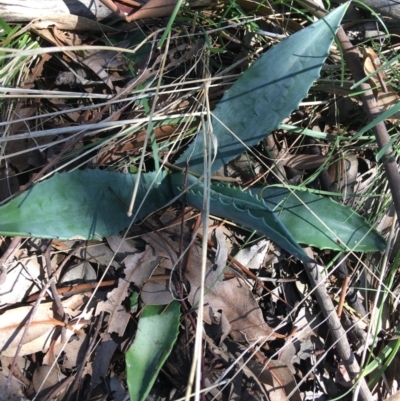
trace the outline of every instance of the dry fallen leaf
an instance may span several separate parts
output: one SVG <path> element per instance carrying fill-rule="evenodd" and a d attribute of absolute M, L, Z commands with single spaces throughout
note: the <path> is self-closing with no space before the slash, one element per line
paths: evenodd
<path fill-rule="evenodd" d="M 6 391 L 0 391 L 0 401 L 20 401 L 25 399 L 23 390 L 24 384 L 14 377 Z M 8 377 L 8 373 L 2 371 L 0 374 L 0 389 L 5 389 Z"/>
<path fill-rule="evenodd" d="M 5 353 L 5 351 L 17 347 L 21 339 L 25 325 L 33 308 L 31 305 L 8 310 L 1 315 L 0 324 L 0 352 Z M 53 318 L 52 303 L 46 303 L 40 305 L 34 317 L 30 328 L 24 340 L 24 345 L 28 344 L 31 342 L 47 333 L 51 332 L 56 326 L 64 326 L 64 323 Z"/>
<path fill-rule="evenodd" d="M 400 97 L 390 84 L 388 84 L 386 75 L 384 71 L 382 69 L 370 78 L 371 86 L 376 87 L 375 92 L 376 97 L 379 108 L 383 112 L 388 110 L 395 105 L 399 103 Z M 367 75 L 375 73 L 377 69 L 381 67 L 380 59 L 373 49 L 369 48 L 363 48 L 364 70 Z M 386 120 L 394 124 L 398 123 L 400 119 L 400 112 L 399 111 Z"/>
<path fill-rule="evenodd" d="M 27 333 L 24 338 L 19 354 L 21 356 L 38 352 L 47 352 L 53 339 L 52 335 L 56 327 L 65 327 L 65 332 L 63 337 L 67 342 L 74 333 L 74 330 L 78 330 L 82 328 L 90 318 L 92 314 L 92 310 L 88 311 L 77 324 L 74 323 L 66 327 L 64 323 L 54 318 L 53 306 L 52 302 L 40 304 L 33 318 Z M 27 321 L 33 308 L 31 305 L 8 310 L 1 315 L 0 322 L 0 351 L 3 356 L 8 356 L 13 357 L 21 340 L 25 327 Z M 58 336 L 56 343 L 60 342 L 62 338 Z"/>
<path fill-rule="evenodd" d="M 33 374 L 32 381 L 33 386 L 36 392 L 40 389 L 38 396 L 43 396 L 46 390 L 52 389 L 62 380 L 67 377 L 60 372 L 56 367 L 52 368 L 48 365 L 43 365 L 36 368 Z"/>
<path fill-rule="evenodd" d="M 300 391 L 296 387 L 296 382 L 294 377 L 289 368 L 279 361 L 271 360 L 263 366 L 255 361 L 249 361 L 248 366 L 258 379 L 264 386 L 268 394 L 270 401 L 281 401 L 286 399 L 290 399 L 292 401 L 301 401 Z M 293 391 L 293 394 L 288 398 L 288 397 Z"/>
<path fill-rule="evenodd" d="M 259 241 L 252 246 L 241 249 L 235 257 L 236 260 L 249 269 L 260 269 L 263 265 L 264 260 L 272 242 L 264 239 Z"/>
<path fill-rule="evenodd" d="M 112 0 L 99 0 L 104 4 L 120 18 L 125 20 L 129 22 L 140 19 L 151 18 L 156 18 L 167 17 L 171 15 L 175 7 L 177 0 L 150 0 L 137 11 L 132 14 L 131 13 L 134 8 L 139 5 L 140 7 L 140 3 L 130 0 L 116 3 Z"/>
<path fill-rule="evenodd" d="M 239 278 L 223 281 L 224 275 L 223 275 L 226 264 L 226 259 L 224 263 L 216 267 L 210 262 L 207 263 L 207 269 L 205 286 L 204 309 L 205 307 L 204 319 L 206 323 L 211 324 L 216 313 L 222 311 L 226 316 L 231 326 L 231 336 L 236 341 L 245 341 L 250 342 L 267 337 L 273 338 L 272 330 L 265 322 L 261 311 L 252 293 L 248 286 L 243 280 Z M 199 291 L 201 276 L 199 266 L 201 266 L 201 248 L 195 244 L 192 249 L 189 268 L 186 277 L 190 283 L 191 289 L 188 297 L 189 301 L 192 305 L 196 305 L 199 298 Z"/>
<path fill-rule="evenodd" d="M 100 23 L 96 21 L 83 17 L 75 15 L 67 14 L 56 14 L 52 15 L 48 15 L 43 18 L 38 18 L 33 20 L 28 26 L 35 29 L 46 29 L 51 26 L 55 26 L 59 29 L 66 30 L 97 31 L 100 31 L 106 33 L 115 33 L 119 32 L 119 30 Z"/>
<path fill-rule="evenodd" d="M 109 320 L 108 333 L 116 332 L 119 336 L 123 335 L 130 318 L 130 315 L 123 305 L 123 301 L 128 297 L 131 283 L 133 283 L 138 286 L 142 285 L 144 279 L 149 278 L 154 268 L 153 262 L 156 258 L 151 247 L 147 246 L 144 252 L 131 255 L 128 255 L 124 260 L 125 267 L 124 271 L 125 275 L 125 279 L 119 279 L 118 287 L 107 294 L 107 301 L 103 301 L 98 304 L 96 310 L 96 316 L 102 311 L 109 313 L 111 315 Z"/>
<path fill-rule="evenodd" d="M 292 155 L 289 154 L 284 156 L 281 160 L 283 165 L 296 169 L 301 170 L 315 169 L 319 167 L 326 162 L 327 158 L 325 155 L 304 154 L 300 154 Z"/>
<path fill-rule="evenodd" d="M 224 247 L 221 246 L 217 267 L 208 259 L 207 264 L 207 270 L 205 296 L 205 308 L 204 321 L 208 324 L 212 324 L 217 316 L 222 312 L 226 317 L 232 328 L 231 335 L 236 341 L 252 341 L 267 337 L 273 338 L 271 329 L 265 322 L 261 311 L 250 289 L 243 280 L 236 278 L 226 281 L 222 281 L 224 277 L 224 270 L 227 260 Z M 153 247 L 157 256 L 164 258 L 165 263 L 164 268 L 170 269 L 175 265 L 179 248 L 178 242 L 164 236 L 164 241 L 158 234 L 147 234 L 141 237 Z M 188 299 L 192 306 L 196 306 L 199 296 L 199 290 L 201 279 L 201 274 L 199 266 L 201 266 L 201 247 L 195 243 L 191 249 L 188 269 L 185 277 L 190 285 L 190 291 Z M 158 299 L 165 296 L 167 300 L 173 300 L 169 287 L 169 280 L 165 280 L 154 286 L 147 282 L 143 289 L 142 296 Z M 180 238 L 179 224 L 169 228 L 175 238 Z M 190 232 L 183 233 L 185 240 L 190 239 Z M 222 244 L 224 240 L 221 235 L 218 242 Z"/>
<path fill-rule="evenodd" d="M 140 19 L 151 18 L 156 18 L 167 17 L 171 15 L 175 7 L 177 0 L 150 0 L 139 10 L 130 16 L 125 19 L 129 22 Z"/>
<path fill-rule="evenodd" d="M 22 301 L 25 297 L 38 290 L 35 283 L 35 279 L 43 279 L 43 270 L 37 260 L 33 258 L 23 258 L 23 255 L 20 255 L 20 260 L 6 265 L 7 269 L 7 277 L 5 283 L 0 286 L 0 307 L 3 307 L 8 304 L 9 305 Z"/>

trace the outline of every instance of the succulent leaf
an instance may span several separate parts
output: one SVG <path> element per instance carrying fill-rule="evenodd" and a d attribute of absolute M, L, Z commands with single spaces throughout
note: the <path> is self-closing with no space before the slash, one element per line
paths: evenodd
<path fill-rule="evenodd" d="M 281 123 L 292 111 L 298 107 L 300 101 L 307 96 L 309 88 L 319 76 L 321 68 L 326 59 L 333 40 L 333 34 L 338 28 L 348 5 L 344 4 L 330 13 L 324 18 L 284 40 L 266 52 L 247 70 L 240 77 L 235 83 L 224 95 L 213 112 L 211 122 L 213 134 L 218 142 L 218 149 L 216 157 L 210 171 L 214 173 L 230 161 L 245 151 L 247 147 L 256 145 Z M 189 159 L 189 171 L 201 175 L 203 171 L 203 149 L 204 143 L 203 132 L 199 132 L 195 139 L 177 161 L 178 166 L 184 167 Z"/>
<path fill-rule="evenodd" d="M 76 170 L 70 173 L 55 174 L 52 178 L 36 184 L 32 188 L 0 207 L 0 231 L 2 235 L 17 236 L 15 235 L 44 238 L 73 239 L 99 239 L 117 233 L 129 225 L 132 219 L 127 216 L 127 211 L 136 177 L 135 175 L 125 174 L 100 170 L 88 170 Z M 160 187 L 156 189 L 151 186 L 156 173 L 142 174 L 136 206 L 138 207 L 149 189 L 149 194 L 138 215 L 142 218 L 167 204 L 171 199 L 171 193 L 168 181 L 163 179 Z"/>

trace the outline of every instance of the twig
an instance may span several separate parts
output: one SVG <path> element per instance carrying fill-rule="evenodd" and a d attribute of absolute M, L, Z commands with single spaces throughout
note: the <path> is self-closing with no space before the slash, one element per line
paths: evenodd
<path fill-rule="evenodd" d="M 382 149 L 387 146 L 386 150 L 382 158 L 383 163 L 391 192 L 398 220 L 400 221 L 400 176 L 397 163 L 393 153 L 393 149 L 391 145 L 388 146 L 390 139 L 385 125 L 382 121 L 375 125 L 373 129 L 379 149 Z M 360 55 L 357 47 L 352 45 L 343 28 L 341 26 L 336 34 L 342 47 L 344 58 L 356 82 L 360 81 L 366 76 L 363 69 L 360 59 Z M 373 93 L 369 84 L 367 82 L 360 84 L 360 89 L 362 90 L 361 97 L 365 111 L 370 121 L 376 119 L 380 114 L 379 108 Z"/>
<path fill-rule="evenodd" d="M 14 237 L 13 237 L 7 249 L 1 257 L 0 260 L 0 285 L 4 284 L 6 280 L 7 274 L 7 267 L 5 266 L 10 258 L 12 258 L 17 250 L 19 249 L 22 238 L 23 237 L 18 236 Z"/>
<path fill-rule="evenodd" d="M 306 270 L 310 283 L 319 306 L 325 318 L 331 334 L 336 345 L 336 349 L 349 375 L 351 380 L 356 379 L 360 372 L 360 367 L 350 347 L 345 331 L 342 326 L 332 301 L 327 293 L 325 285 L 326 279 L 326 275 L 322 266 L 315 264 L 306 264 Z M 373 398 L 365 380 L 363 376 L 362 378 L 358 378 L 360 386 L 360 400 L 365 401 L 373 401 Z M 312 258 L 313 256 L 311 248 L 306 248 L 305 250 L 306 254 Z"/>
<path fill-rule="evenodd" d="M 350 277 L 349 276 L 345 276 L 345 277 L 342 284 L 342 288 L 340 296 L 339 305 L 338 304 L 337 314 L 339 318 L 340 319 L 342 312 L 345 299 L 349 283 L 350 279 Z"/>
<path fill-rule="evenodd" d="M 63 320 L 65 324 L 66 323 L 65 318 L 65 314 L 64 310 L 59 294 L 58 294 L 55 282 L 51 281 L 50 287 L 55 303 L 57 307 L 57 312 L 61 320 Z M 53 275 L 51 263 L 51 249 L 52 245 L 51 240 L 50 242 L 44 253 L 45 264 L 47 273 L 49 278 L 49 279 L 54 276 Z"/>
<path fill-rule="evenodd" d="M 75 285 L 70 285 L 65 287 L 57 288 L 57 293 L 65 297 L 84 292 L 89 292 L 93 289 L 97 287 L 110 287 L 118 285 L 118 279 L 113 280 L 103 281 L 101 283 L 97 282 L 93 282 Z M 38 298 L 39 294 L 37 293 L 29 296 L 25 301 L 26 303 L 30 303 L 34 301 Z M 49 295 L 45 294 L 45 299 Z"/>

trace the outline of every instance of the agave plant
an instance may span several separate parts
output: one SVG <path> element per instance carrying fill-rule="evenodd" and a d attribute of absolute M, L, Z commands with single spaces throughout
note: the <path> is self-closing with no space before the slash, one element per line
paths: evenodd
<path fill-rule="evenodd" d="M 0 208 L 0 234 L 12 236 L 17 235 L 45 238 L 74 239 L 97 239 L 117 233 L 128 226 L 133 220 L 143 218 L 166 205 L 186 191 L 186 202 L 198 209 L 202 209 L 204 189 L 204 148 L 210 148 L 210 135 L 207 127 L 195 139 L 177 161 L 177 166 L 185 166 L 188 160 L 190 173 L 185 187 L 183 173 L 151 172 L 138 176 L 100 170 L 78 170 L 70 173 L 56 174 L 50 179 L 35 185 L 29 190 Z M 214 111 L 209 124 L 218 143 L 217 151 L 211 169 L 211 174 L 242 153 L 246 148 L 257 144 L 273 130 L 298 106 L 319 74 L 347 5 L 342 5 L 327 16 L 281 42 L 261 56 L 237 81 L 225 94 Z M 219 184 L 212 184 L 210 188 L 210 212 L 266 235 L 291 254 L 304 261 L 311 261 L 298 243 L 310 245 L 324 249 L 365 251 L 382 250 L 386 244 L 383 238 L 373 230 L 367 221 L 349 208 L 326 198 L 304 191 L 293 191 L 267 187 L 251 192 Z M 135 183 L 139 179 L 134 217 L 128 217 L 126 211 Z M 239 137 L 240 141 L 234 139 L 233 135 Z"/>

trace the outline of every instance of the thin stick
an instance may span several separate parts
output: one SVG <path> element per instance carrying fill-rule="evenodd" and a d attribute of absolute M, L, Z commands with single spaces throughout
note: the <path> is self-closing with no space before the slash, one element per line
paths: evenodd
<path fill-rule="evenodd" d="M 57 312 L 61 320 L 63 320 L 65 324 L 66 322 L 66 317 L 62 303 L 59 294 L 58 294 L 55 282 L 53 280 L 50 285 L 50 287 L 55 303 L 57 307 Z M 55 278 L 52 271 L 51 260 L 51 249 L 52 245 L 51 240 L 50 242 L 46 249 L 44 253 L 45 264 L 47 273 L 49 279 L 53 277 Z"/>
<path fill-rule="evenodd" d="M 344 304 L 350 278 L 347 274 L 343 280 L 342 287 L 339 302 L 338 308 L 337 310 L 337 314 L 340 320 L 340 318 L 342 313 L 343 307 Z"/>
<path fill-rule="evenodd" d="M 0 285 L 4 284 L 6 280 L 7 274 L 7 267 L 5 266 L 10 258 L 12 258 L 16 251 L 19 249 L 22 238 L 23 237 L 17 236 L 12 238 L 11 242 L 6 250 L 0 259 Z"/>

